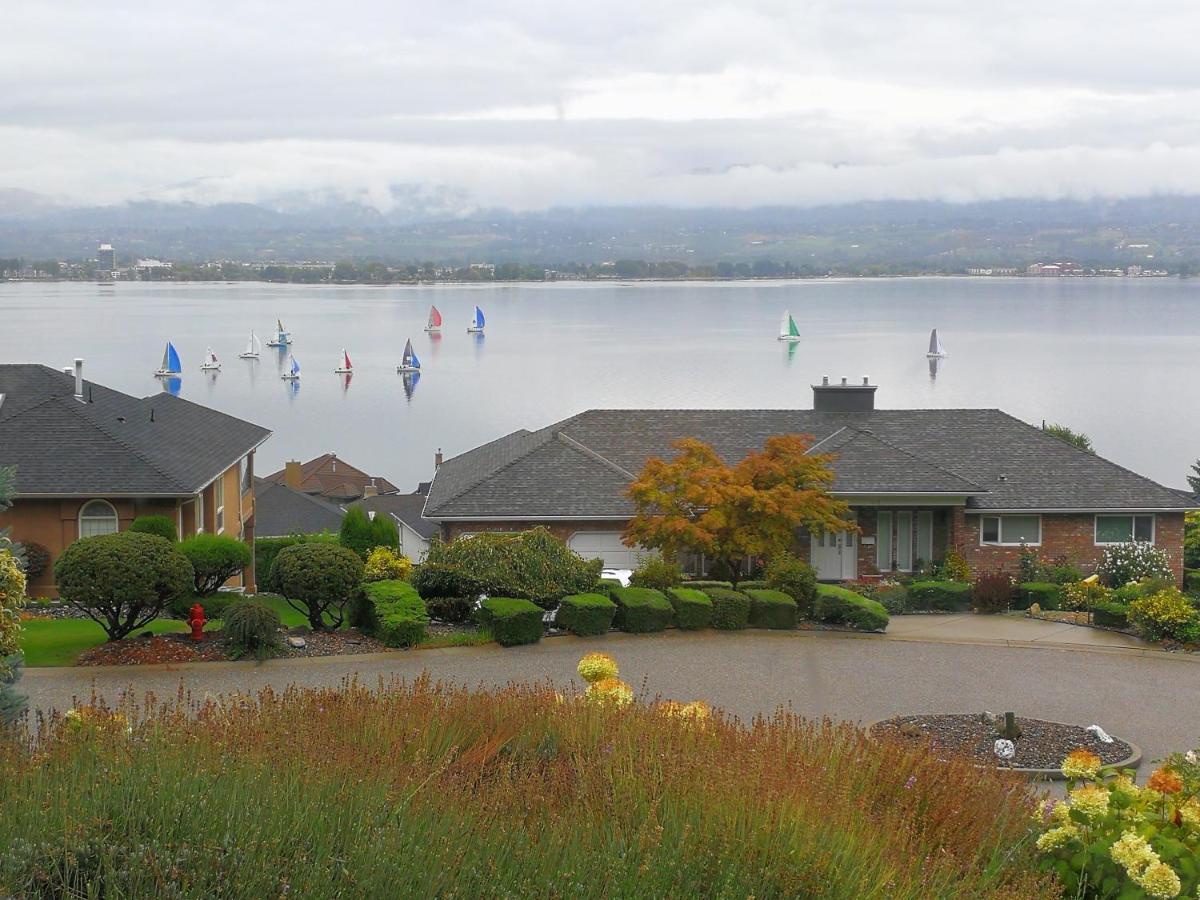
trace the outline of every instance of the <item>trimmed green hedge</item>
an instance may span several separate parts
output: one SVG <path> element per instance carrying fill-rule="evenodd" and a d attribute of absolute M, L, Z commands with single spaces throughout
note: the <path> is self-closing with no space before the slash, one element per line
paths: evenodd
<path fill-rule="evenodd" d="M 596 593 L 583 593 L 563 598 L 558 608 L 555 621 L 557 626 L 580 636 L 586 636 L 604 634 L 610 630 L 617 608 L 616 604 L 607 596 Z"/>
<path fill-rule="evenodd" d="M 695 580 L 693 581 L 685 581 L 679 586 L 707 592 L 708 589 L 713 588 L 729 590 L 733 588 L 732 583 L 727 581 L 705 580 Z"/>
<path fill-rule="evenodd" d="M 649 588 L 613 588 L 611 595 L 618 608 L 614 621 L 621 630 L 632 633 L 644 633 L 662 631 L 674 620 L 674 609 L 662 592 Z"/>
<path fill-rule="evenodd" d="M 676 626 L 682 630 L 696 630 L 710 627 L 713 621 L 714 611 L 713 601 L 702 591 L 686 587 L 678 587 L 667 590 L 667 596 L 675 611 Z"/>
<path fill-rule="evenodd" d="M 873 631 L 882 631 L 886 629 L 889 619 L 886 609 L 879 603 L 847 589 L 833 585 L 819 584 L 817 591 L 817 600 L 814 606 L 814 615 L 819 621 L 846 624 L 858 630 Z"/>
<path fill-rule="evenodd" d="M 1124 629 L 1129 626 L 1128 616 L 1129 606 L 1124 603 L 1113 601 L 1108 601 L 1095 604 L 1092 608 L 1092 616 L 1094 624 L 1113 628 Z"/>
<path fill-rule="evenodd" d="M 619 579 L 605 578 L 601 578 L 596 582 L 595 592 L 607 595 L 611 589 L 623 587 L 622 583 Z"/>
<path fill-rule="evenodd" d="M 761 590 L 772 589 L 766 580 L 746 580 L 738 583 L 736 590 L 745 593 L 754 590 Z"/>
<path fill-rule="evenodd" d="M 963 582 L 941 581 L 920 581 L 909 584 L 909 607 L 913 609 L 921 609 L 954 612 L 968 610 L 970 603 L 970 584 Z"/>
<path fill-rule="evenodd" d="M 1200 594 L 1200 570 L 1185 570 L 1184 581 L 1185 591 L 1189 593 Z"/>
<path fill-rule="evenodd" d="M 285 537 L 256 537 L 254 543 L 255 572 L 260 585 L 267 580 L 275 559 L 278 554 L 283 548 L 297 544 L 315 542 L 339 543 L 337 534 L 322 533 L 307 535 L 293 535 Z"/>
<path fill-rule="evenodd" d="M 421 643 L 425 636 L 429 619 L 423 602 L 415 589 L 407 582 L 396 579 L 365 583 L 362 587 L 363 595 L 374 607 L 374 614 L 376 619 L 375 634 L 384 644 L 395 647 L 409 647 Z"/>
<path fill-rule="evenodd" d="M 539 642 L 543 634 L 543 618 L 544 612 L 541 607 L 529 600 L 499 597 L 490 597 L 481 604 L 478 613 L 480 625 L 488 629 L 499 644 L 507 646 Z"/>
<path fill-rule="evenodd" d="M 754 627 L 772 629 L 792 629 L 796 627 L 798 614 L 798 606 L 790 596 L 779 591 L 764 589 L 747 589 L 745 592 L 751 601 L 749 624 Z"/>
<path fill-rule="evenodd" d="M 744 594 L 723 588 L 715 587 L 704 591 L 712 601 L 714 611 L 712 623 L 714 628 L 722 630 L 737 630 L 744 629 L 748 626 L 751 604 L 750 598 Z"/>
<path fill-rule="evenodd" d="M 1017 610 L 1028 610 L 1033 603 L 1038 603 L 1043 610 L 1056 610 L 1061 608 L 1063 591 L 1061 585 L 1049 582 L 1025 582 L 1018 585 L 1014 593 L 1011 608 Z"/>

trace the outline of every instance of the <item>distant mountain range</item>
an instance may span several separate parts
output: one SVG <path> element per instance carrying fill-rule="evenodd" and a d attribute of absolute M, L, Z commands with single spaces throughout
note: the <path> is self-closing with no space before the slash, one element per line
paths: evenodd
<path fill-rule="evenodd" d="M 1065 258 L 1096 266 L 1139 264 L 1200 271 L 1200 198 L 1173 196 L 1098 201 L 1011 200 L 960 205 L 938 202 L 878 202 L 804 208 L 700 209 L 607 207 L 522 213 L 495 210 L 448 217 L 453 198 L 402 195 L 388 212 L 334 198 L 292 197 L 266 206 L 247 203 L 207 205 L 145 201 L 116 206 L 80 207 L 24 190 L 0 190 L 0 257 L 84 259 L 94 256 L 98 242 L 113 242 L 120 258 L 149 256 L 177 260 L 377 260 L 391 264 L 425 261 L 452 264 L 471 262 L 594 263 L 615 259 L 682 260 L 690 264 L 750 261 L 764 258 L 801 265 L 906 271 L 959 271 L 971 266 L 1023 265 L 1034 261 Z"/>

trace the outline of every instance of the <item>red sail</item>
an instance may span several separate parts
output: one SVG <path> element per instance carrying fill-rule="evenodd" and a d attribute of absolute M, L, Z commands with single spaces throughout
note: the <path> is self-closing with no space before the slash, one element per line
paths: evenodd
<path fill-rule="evenodd" d="M 435 327 L 440 327 L 442 324 L 442 317 L 440 313 L 436 308 L 436 306 L 431 306 L 429 318 L 429 325 Z"/>
<path fill-rule="evenodd" d="M 352 368 L 351 362 L 349 358 L 348 353 L 344 349 L 344 368 L 348 369 Z"/>

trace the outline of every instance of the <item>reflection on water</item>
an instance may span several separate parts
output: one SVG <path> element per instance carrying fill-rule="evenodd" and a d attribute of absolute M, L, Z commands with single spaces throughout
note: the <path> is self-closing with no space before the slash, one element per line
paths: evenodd
<path fill-rule="evenodd" d="M 936 380 L 937 377 L 942 364 L 944 360 L 939 357 L 928 357 L 928 362 L 929 376 L 931 380 Z"/>
<path fill-rule="evenodd" d="M 411 401 L 421 377 L 421 372 L 407 372 L 402 374 L 402 379 L 403 389 L 407 400 Z"/>
<path fill-rule="evenodd" d="M 173 376 L 159 379 L 162 386 L 162 391 L 169 393 L 174 396 L 180 396 L 182 389 L 182 377 Z"/>
<path fill-rule="evenodd" d="M 351 371 L 346 373 L 341 373 L 339 377 L 341 381 L 343 394 L 347 393 L 354 375 Z"/>

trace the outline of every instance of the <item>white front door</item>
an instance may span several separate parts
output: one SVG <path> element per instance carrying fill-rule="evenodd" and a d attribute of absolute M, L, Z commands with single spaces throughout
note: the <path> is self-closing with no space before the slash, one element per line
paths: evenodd
<path fill-rule="evenodd" d="M 815 533 L 810 536 L 810 549 L 811 563 L 819 581 L 845 581 L 854 580 L 857 576 L 857 543 L 855 533 L 846 531 L 820 534 Z"/>

